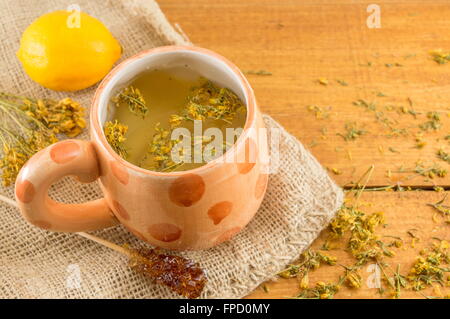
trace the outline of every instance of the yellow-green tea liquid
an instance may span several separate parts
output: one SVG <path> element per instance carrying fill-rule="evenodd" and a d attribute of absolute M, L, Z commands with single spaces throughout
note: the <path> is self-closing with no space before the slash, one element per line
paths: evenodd
<path fill-rule="evenodd" d="M 160 123 L 160 127 L 170 131 L 169 117 L 174 114 L 181 114 L 192 88 L 198 86 L 201 80 L 200 76 L 190 69 L 186 67 L 178 67 L 170 69 L 146 71 L 137 76 L 129 85 L 139 89 L 144 98 L 149 110 L 145 118 L 136 115 L 130 112 L 126 106 L 115 107 L 113 102 L 111 105 L 114 109 L 113 120 L 117 119 L 121 123 L 128 126 L 128 130 L 126 134 L 126 140 L 123 144 L 128 153 L 127 160 L 132 163 L 143 168 L 150 169 L 154 168 L 154 163 L 150 157 L 146 155 L 153 137 L 156 132 L 155 127 L 157 123 Z M 224 142 L 226 139 L 225 128 L 243 128 L 246 120 L 246 111 L 236 112 L 235 117 L 230 121 L 207 119 L 202 122 L 202 127 L 203 131 L 211 127 L 218 128 L 222 131 Z M 206 162 L 198 163 L 193 162 L 185 163 L 172 170 L 189 170 L 204 165 Z M 182 127 L 188 128 L 192 135 L 193 129 L 193 121 L 183 121 Z"/>

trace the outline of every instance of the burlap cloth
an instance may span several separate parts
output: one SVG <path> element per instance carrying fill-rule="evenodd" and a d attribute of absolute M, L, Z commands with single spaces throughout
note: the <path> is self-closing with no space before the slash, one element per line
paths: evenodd
<path fill-rule="evenodd" d="M 186 257 L 199 262 L 208 273 L 209 281 L 201 297 L 208 298 L 236 298 L 246 296 L 261 283 L 271 278 L 307 248 L 329 222 L 342 202 L 343 194 L 312 155 L 303 147 L 301 143 L 283 129 L 270 116 L 264 116 L 267 127 L 281 129 L 280 150 L 280 160 L 282 164 L 277 173 L 270 176 L 268 190 L 261 208 L 247 227 L 231 241 L 210 250 L 180 253 Z M 27 224 L 16 209 L 0 202 L 0 298 L 168 298 L 177 297 L 174 293 L 129 270 L 125 257 L 111 250 L 73 234 L 46 232 Z M 124 49 L 123 59 L 140 51 L 153 47 L 172 44 L 189 44 L 188 40 L 173 29 L 153 0 L 94 1 L 76 0 L 2 0 L 0 4 L 1 19 L 0 24 L 0 90 L 29 96 L 61 98 L 68 95 L 49 91 L 31 81 L 23 71 L 15 55 L 19 45 L 20 35 L 29 23 L 42 14 L 56 9 L 65 10 L 71 3 L 77 3 L 83 11 L 101 20 L 121 43 Z M 80 202 L 101 197 L 101 193 L 97 184 L 79 184 L 69 177 L 54 185 L 51 195 L 55 199 L 67 202 Z M 122 227 L 118 226 L 95 234 L 116 243 L 143 244 Z M 69 95 L 88 108 L 94 91 L 95 87 Z M 0 193 L 13 198 L 13 188 L 1 188 Z M 87 138 L 87 132 L 80 138 Z"/>

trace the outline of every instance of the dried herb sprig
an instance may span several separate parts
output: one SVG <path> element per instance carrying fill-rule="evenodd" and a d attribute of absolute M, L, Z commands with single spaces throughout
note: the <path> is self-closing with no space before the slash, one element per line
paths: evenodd
<path fill-rule="evenodd" d="M 339 291 L 340 287 L 340 285 L 339 284 L 335 284 L 322 282 L 320 281 L 321 282 L 317 282 L 314 288 L 310 288 L 302 290 L 299 295 L 294 298 L 296 299 L 333 299 L 335 294 Z"/>
<path fill-rule="evenodd" d="M 435 131 L 440 129 L 441 125 L 441 118 L 439 113 L 434 111 L 432 112 L 428 112 L 427 115 L 428 121 L 419 125 L 420 129 L 424 131 L 429 131 L 433 130 Z"/>
<path fill-rule="evenodd" d="M 362 107 L 368 110 L 372 111 L 376 111 L 377 107 L 375 103 L 373 102 L 368 102 L 362 99 L 358 99 L 358 100 L 353 102 L 354 105 L 357 106 Z"/>
<path fill-rule="evenodd" d="M 245 111 L 245 106 L 238 96 L 234 92 L 227 88 L 222 88 L 218 86 L 211 81 L 203 78 L 200 85 L 192 89 L 183 112 L 180 116 L 185 120 L 191 121 L 196 120 L 204 120 L 208 119 L 225 121 L 226 123 L 231 124 L 231 122 L 235 117 L 237 111 Z"/>
<path fill-rule="evenodd" d="M 112 100 L 118 108 L 122 105 L 126 105 L 130 111 L 134 114 L 143 118 L 147 115 L 149 109 L 143 95 L 140 90 L 132 86 L 128 86 L 121 90 Z"/>
<path fill-rule="evenodd" d="M 106 122 L 104 126 L 104 132 L 107 140 L 110 145 L 117 154 L 123 158 L 126 159 L 128 155 L 128 151 L 126 149 L 123 144 L 126 139 L 125 135 L 128 130 L 128 126 L 125 125 L 118 122 L 117 118 L 114 122 L 110 121 Z"/>
<path fill-rule="evenodd" d="M 443 168 L 439 165 L 438 164 L 434 164 L 430 166 L 426 166 L 425 164 L 420 161 L 418 161 L 415 167 L 410 169 L 401 168 L 397 171 L 394 172 L 397 173 L 413 173 L 426 177 L 430 179 L 434 179 L 436 177 L 443 178 L 448 175 L 447 174 L 447 170 Z"/>
<path fill-rule="evenodd" d="M 362 278 L 359 272 L 360 267 L 356 266 L 350 267 L 342 266 L 345 268 L 345 272 L 341 279 L 344 283 L 345 282 L 348 287 L 357 289 L 361 287 L 362 283 Z"/>
<path fill-rule="evenodd" d="M 162 124 L 158 122 L 155 126 L 155 132 L 153 136 L 146 154 L 142 160 L 140 166 L 144 166 L 149 157 L 152 161 L 152 165 L 151 169 L 158 171 L 170 171 L 183 164 L 184 162 L 176 163 L 172 160 L 171 151 L 174 145 L 175 145 L 180 141 L 175 139 L 171 139 L 171 132 L 160 125 Z"/>
<path fill-rule="evenodd" d="M 399 299 L 401 295 L 401 290 L 408 287 L 408 280 L 406 276 L 400 274 L 400 265 L 397 265 L 397 267 L 395 271 L 394 271 L 386 264 L 382 262 L 377 262 L 377 264 L 382 273 L 384 281 L 386 282 L 390 289 L 391 296 L 395 299 Z M 386 272 L 386 268 L 388 268 L 393 274 L 391 278 Z"/>
<path fill-rule="evenodd" d="M 8 186 L 14 183 L 20 169 L 30 157 L 40 150 L 58 141 L 56 134 L 61 133 L 69 137 L 73 137 L 79 134 L 85 126 L 84 113 L 84 107 L 68 98 L 57 101 L 49 99 L 36 99 L 5 93 L 0 93 L 0 150 L 1 156 L 0 163 L 0 167 L 2 171 L 2 182 L 4 186 Z"/>
<path fill-rule="evenodd" d="M 429 203 L 426 205 L 433 207 L 434 209 L 440 213 L 445 217 L 450 217 L 450 206 L 446 205 L 444 205 L 445 199 L 446 201 L 446 197 L 445 195 L 442 199 L 435 203 Z"/>
<path fill-rule="evenodd" d="M 347 247 L 352 254 L 357 260 L 357 265 L 359 266 L 364 264 L 369 260 L 373 260 L 379 258 L 383 253 L 383 251 L 377 242 L 378 238 L 375 233 L 375 228 L 384 223 L 384 217 L 382 212 L 379 212 L 367 215 L 363 212 L 352 205 L 347 205 L 345 203 L 339 211 L 336 217 L 331 223 L 329 227 L 330 232 L 327 243 L 342 238 L 345 233 L 350 232 L 350 238 L 348 242 Z"/>
<path fill-rule="evenodd" d="M 345 124 L 345 128 L 346 132 L 344 134 L 340 133 L 338 133 L 336 134 L 344 138 L 344 140 L 349 141 L 355 140 L 359 137 L 367 133 L 368 132 L 364 130 L 359 128 L 358 129 L 356 123 L 347 123 Z"/>
<path fill-rule="evenodd" d="M 437 153 L 437 157 L 442 160 L 448 162 L 450 165 L 450 153 L 445 152 L 443 149 L 439 149 Z"/>
<path fill-rule="evenodd" d="M 307 110 L 315 114 L 316 119 L 325 119 L 329 118 L 331 109 L 331 106 L 327 107 L 322 107 L 314 105 L 309 105 L 308 107 L 307 105 Z"/>
<path fill-rule="evenodd" d="M 163 254 L 153 249 L 148 249 L 144 248 L 134 249 L 124 246 L 129 252 L 129 265 L 131 269 L 152 279 L 158 284 L 165 285 L 178 294 L 191 299 L 199 297 L 207 281 L 206 275 L 197 263 L 179 256 Z"/>
<path fill-rule="evenodd" d="M 297 277 L 300 282 L 300 288 L 307 289 L 309 284 L 309 272 L 318 269 L 322 264 L 335 265 L 337 260 L 335 257 L 329 256 L 323 253 L 309 249 L 307 251 L 303 252 L 300 258 L 298 263 L 289 265 L 286 269 L 278 273 L 278 276 L 284 278 L 292 278 Z"/>
<path fill-rule="evenodd" d="M 262 69 L 260 70 L 249 70 L 245 71 L 246 74 L 251 75 L 267 76 L 271 76 L 273 74 L 270 72 Z"/>

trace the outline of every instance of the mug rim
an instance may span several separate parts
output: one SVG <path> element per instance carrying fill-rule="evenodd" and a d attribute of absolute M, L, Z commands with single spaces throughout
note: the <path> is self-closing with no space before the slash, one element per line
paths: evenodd
<path fill-rule="evenodd" d="M 143 174 L 151 176 L 176 176 L 193 173 L 198 173 L 209 169 L 220 163 L 226 163 L 225 157 L 234 156 L 238 147 L 242 145 L 249 134 L 250 130 L 254 125 L 256 109 L 256 101 L 253 90 L 248 81 L 237 66 L 224 57 L 208 49 L 192 46 L 164 46 L 145 50 L 126 59 L 111 70 L 102 80 L 96 90 L 91 104 L 90 117 L 91 140 L 98 142 L 99 145 L 117 161 L 128 168 Z M 176 51 L 187 51 L 200 53 L 211 57 L 218 60 L 226 65 L 238 78 L 240 87 L 245 92 L 247 115 L 243 130 L 237 140 L 225 153 L 211 161 L 199 167 L 183 171 L 161 172 L 154 171 L 142 168 L 122 158 L 115 152 L 107 141 L 102 128 L 99 117 L 100 98 L 105 93 L 105 88 L 110 81 L 116 77 L 117 73 L 135 61 L 156 53 L 178 52 Z"/>

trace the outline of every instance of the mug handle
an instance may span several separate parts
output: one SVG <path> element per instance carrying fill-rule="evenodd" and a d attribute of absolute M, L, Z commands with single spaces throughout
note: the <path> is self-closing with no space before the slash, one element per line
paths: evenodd
<path fill-rule="evenodd" d="M 22 214 L 27 221 L 41 228 L 54 231 L 71 232 L 90 231 L 110 227 L 119 223 L 108 206 L 104 198 L 79 204 L 68 204 L 55 201 L 48 196 L 48 191 L 51 185 L 65 176 L 74 175 L 80 182 L 87 183 L 95 181 L 100 175 L 100 167 L 95 148 L 92 142 L 72 139 L 55 143 L 35 154 L 22 168 L 16 180 L 15 189 L 16 199 Z"/>

